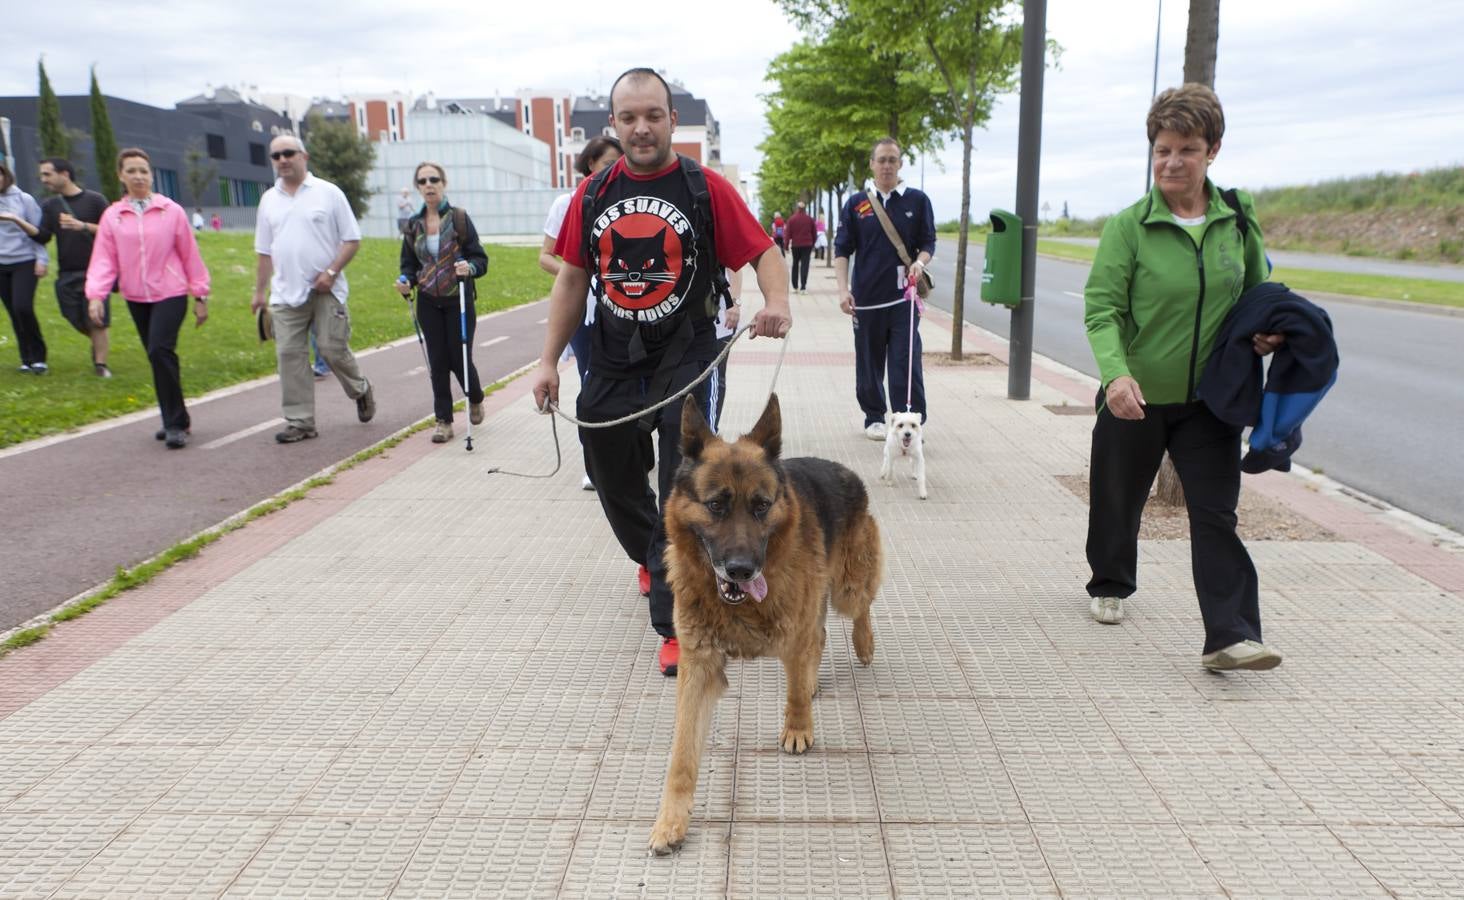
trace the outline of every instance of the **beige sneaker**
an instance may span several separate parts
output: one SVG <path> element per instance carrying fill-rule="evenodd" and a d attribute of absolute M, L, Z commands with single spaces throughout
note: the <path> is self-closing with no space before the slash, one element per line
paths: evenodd
<path fill-rule="evenodd" d="M 469 419 L 471 424 L 476 425 L 482 424 L 484 417 L 484 412 L 482 403 L 469 403 Z"/>
<path fill-rule="evenodd" d="M 449 422 L 438 420 L 433 434 L 431 440 L 434 443 L 445 443 L 454 438 L 452 424 Z"/>
<path fill-rule="evenodd" d="M 1092 597 L 1090 608 L 1090 612 L 1093 619 L 1101 624 L 1118 624 L 1122 621 L 1124 614 L 1122 597 Z"/>
<path fill-rule="evenodd" d="M 1280 666 L 1283 657 L 1277 652 L 1256 641 L 1246 640 L 1231 645 L 1214 652 L 1202 655 L 1201 662 L 1204 667 L 1213 671 L 1238 670 L 1268 670 Z"/>

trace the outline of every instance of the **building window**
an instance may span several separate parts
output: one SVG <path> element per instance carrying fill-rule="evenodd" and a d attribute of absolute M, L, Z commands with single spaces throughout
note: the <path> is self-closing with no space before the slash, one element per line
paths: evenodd
<path fill-rule="evenodd" d="M 249 142 L 249 149 L 250 163 L 254 165 L 261 166 L 268 165 L 268 159 L 265 145 L 255 142 Z"/>
<path fill-rule="evenodd" d="M 526 134 L 532 134 L 532 104 L 526 101 L 521 103 L 521 107 L 523 111 L 523 129 Z"/>
<path fill-rule="evenodd" d="M 153 169 L 154 177 L 154 191 L 162 194 L 176 201 L 180 198 L 177 172 L 170 169 L 157 168 Z"/>
<path fill-rule="evenodd" d="M 583 141 L 585 138 L 584 129 L 581 127 L 573 127 L 571 130 L 571 138 L 576 141 Z"/>
<path fill-rule="evenodd" d="M 251 123 L 251 130 L 257 133 L 263 133 L 263 127 L 261 123 L 257 120 L 253 120 Z"/>
<path fill-rule="evenodd" d="M 389 122 L 392 127 L 395 128 L 397 124 L 397 110 L 395 105 L 389 105 Z"/>
<path fill-rule="evenodd" d="M 221 177 L 218 181 L 219 195 L 219 205 L 224 206 L 230 206 L 232 194 L 230 187 L 230 179 Z"/>
<path fill-rule="evenodd" d="M 213 159 L 226 160 L 227 156 L 225 140 L 222 135 L 206 134 L 206 144 L 208 156 Z"/>

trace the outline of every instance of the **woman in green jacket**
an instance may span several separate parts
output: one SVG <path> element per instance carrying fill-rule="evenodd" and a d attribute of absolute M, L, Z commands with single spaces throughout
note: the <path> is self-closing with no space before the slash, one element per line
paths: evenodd
<path fill-rule="evenodd" d="M 1092 443 L 1089 526 L 1086 550 L 1093 576 L 1087 585 L 1094 620 L 1115 625 L 1123 619 L 1123 602 L 1137 587 L 1137 542 L 1143 505 L 1167 449 L 1182 483 L 1189 513 L 1193 575 L 1206 634 L 1200 662 L 1209 669 L 1269 669 L 1281 664 L 1280 654 L 1262 644 L 1257 579 L 1254 566 L 1235 529 L 1240 486 L 1240 429 L 1221 422 L 1196 397 L 1197 385 L 1225 317 L 1243 291 L 1266 279 L 1269 269 L 1250 197 L 1217 188 L 1206 175 L 1221 145 L 1225 118 L 1217 96 L 1204 85 L 1188 84 L 1160 93 L 1147 115 L 1147 131 L 1153 154 L 1154 187 L 1144 198 L 1107 221 L 1085 291 L 1085 323 L 1103 385 Z M 1258 334 L 1252 342 L 1262 356 L 1279 346 L 1283 336 Z"/>

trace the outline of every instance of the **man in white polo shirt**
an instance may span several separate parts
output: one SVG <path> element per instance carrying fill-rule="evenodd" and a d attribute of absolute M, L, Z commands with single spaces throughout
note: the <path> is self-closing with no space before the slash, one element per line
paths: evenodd
<path fill-rule="evenodd" d="M 313 323 L 320 353 L 350 398 L 356 400 L 358 419 L 365 424 L 375 415 L 375 404 L 371 385 L 363 376 L 349 347 L 350 323 L 347 307 L 348 287 L 343 270 L 360 248 L 360 228 L 340 188 L 308 173 L 308 154 L 297 136 L 281 135 L 272 140 L 269 153 L 278 177 L 275 186 L 262 195 L 257 214 L 255 249 L 259 260 L 251 309 L 257 314 L 266 304 L 266 289 L 276 346 L 286 428 L 274 436 L 279 443 L 292 443 L 317 436 L 314 415 L 314 384 L 309 358 L 308 338 Z"/>

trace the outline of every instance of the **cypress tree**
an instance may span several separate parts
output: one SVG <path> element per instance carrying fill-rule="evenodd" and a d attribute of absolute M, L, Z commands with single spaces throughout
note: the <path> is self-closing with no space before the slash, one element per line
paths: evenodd
<path fill-rule="evenodd" d="M 122 196 L 122 187 L 116 170 L 117 144 L 103 96 L 93 67 L 91 71 L 90 98 L 91 124 L 94 152 L 101 192 L 109 201 L 116 201 Z"/>
<path fill-rule="evenodd" d="M 63 124 L 59 102 L 50 82 L 42 59 L 38 62 L 39 82 L 39 95 L 38 128 L 40 136 L 42 157 L 60 157 L 69 159 L 71 155 L 70 139 Z"/>

